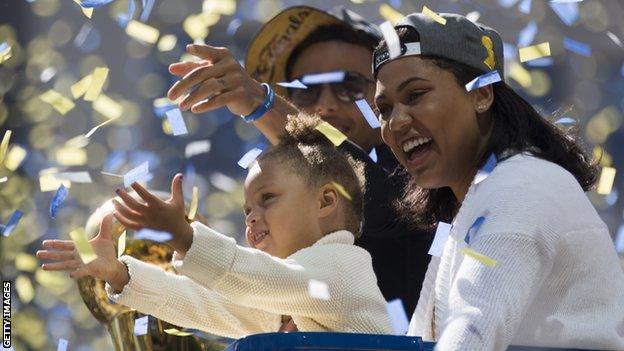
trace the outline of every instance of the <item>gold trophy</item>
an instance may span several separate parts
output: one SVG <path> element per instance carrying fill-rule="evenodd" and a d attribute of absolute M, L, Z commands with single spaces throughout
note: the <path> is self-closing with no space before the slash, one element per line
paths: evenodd
<path fill-rule="evenodd" d="M 171 350 L 182 351 L 200 350 L 204 351 L 223 350 L 228 346 L 228 339 L 203 333 L 201 337 L 184 329 L 151 316 L 147 334 L 139 336 L 134 335 L 134 321 L 145 315 L 128 307 L 114 303 L 108 299 L 105 289 L 105 282 L 91 277 L 85 277 L 77 280 L 80 293 L 87 307 L 95 318 L 102 324 L 106 326 L 116 350 L 121 351 L 131 350 L 146 351 Z M 158 266 L 167 271 L 173 272 L 171 261 L 173 253 L 173 249 L 164 244 L 147 240 L 134 240 L 130 235 L 126 240 L 125 254 Z M 112 200 L 108 200 L 93 213 L 86 222 L 85 233 L 88 241 L 97 235 L 101 221 L 104 215 L 113 211 Z M 113 219 L 113 238 L 115 242 L 127 229 Z M 154 190 L 153 194 L 167 200 L 170 194 Z M 133 192 L 131 194 L 135 199 L 140 200 L 137 194 Z"/>

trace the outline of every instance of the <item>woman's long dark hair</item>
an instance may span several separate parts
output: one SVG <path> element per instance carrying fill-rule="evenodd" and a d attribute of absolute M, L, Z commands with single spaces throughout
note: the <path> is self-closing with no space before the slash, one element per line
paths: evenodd
<path fill-rule="evenodd" d="M 493 129 L 484 156 L 479 167 L 483 164 L 492 152 L 500 159 L 502 152 L 509 149 L 519 152 L 527 151 L 540 158 L 558 164 L 572 174 L 585 191 L 590 190 L 597 180 L 598 167 L 583 149 L 576 133 L 572 134 L 573 129 L 565 132 L 544 118 L 525 100 L 503 82 L 493 84 L 494 100 L 490 110 L 493 118 Z M 449 187 L 434 189 L 423 189 L 417 185 L 411 176 L 406 185 L 405 197 L 396 204 L 398 212 L 421 226 L 433 228 L 440 221 L 451 222 L 460 205 Z M 421 58 L 430 60 L 439 67 L 452 73 L 459 84 L 463 86 L 484 72 L 460 63 L 443 58 L 419 56 Z M 419 35 L 413 28 L 403 27 L 396 30 L 402 42 L 410 42 L 419 41 Z M 384 50 L 386 45 L 383 40 L 375 50 Z"/>

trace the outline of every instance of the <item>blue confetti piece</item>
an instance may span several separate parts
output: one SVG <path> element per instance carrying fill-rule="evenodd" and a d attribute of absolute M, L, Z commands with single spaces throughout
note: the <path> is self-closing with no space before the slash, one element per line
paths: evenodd
<path fill-rule="evenodd" d="M 149 164 L 147 161 L 142 163 L 142 164 L 126 173 L 123 177 L 124 187 L 129 187 L 132 183 L 140 181 L 145 179 L 149 174 Z"/>
<path fill-rule="evenodd" d="M 260 144 L 250 150 L 241 157 L 241 158 L 237 163 L 241 168 L 247 169 L 257 158 L 264 150 L 266 146 L 262 144 Z"/>
<path fill-rule="evenodd" d="M 0 53 L 2 53 L 9 48 L 9 47 L 8 43 L 4 42 L 0 44 Z"/>
<path fill-rule="evenodd" d="M 578 3 L 574 2 L 554 2 L 552 1 L 548 3 L 550 7 L 567 26 L 571 26 L 573 24 L 578 20 L 579 16 L 579 10 Z"/>
<path fill-rule="evenodd" d="M 577 121 L 575 119 L 568 117 L 562 117 L 555 121 L 554 124 L 569 124 L 571 125 L 576 124 Z"/>
<path fill-rule="evenodd" d="M 494 70 L 478 77 L 467 83 L 465 87 L 467 91 L 471 91 L 482 87 L 496 83 L 501 81 L 501 77 L 497 70 Z"/>
<path fill-rule="evenodd" d="M 344 71 L 331 71 L 333 72 L 328 72 L 313 74 L 306 75 L 301 78 L 301 82 L 306 85 L 319 84 L 341 82 L 343 82 L 346 74 Z"/>
<path fill-rule="evenodd" d="M 277 85 L 287 88 L 303 89 L 307 89 L 307 86 L 297 79 L 296 80 L 289 82 L 278 82 Z"/>
<path fill-rule="evenodd" d="M 386 303 L 386 307 L 395 335 L 404 335 L 407 333 L 409 326 L 409 320 L 407 316 L 401 299 L 394 299 Z"/>
<path fill-rule="evenodd" d="M 173 236 L 169 233 L 164 231 L 160 231 L 154 230 L 147 228 L 143 228 L 136 232 L 133 238 L 136 240 L 149 240 L 157 242 L 165 242 L 171 240 Z"/>
<path fill-rule="evenodd" d="M 531 10 L 531 0 L 523 0 L 518 7 L 519 11 L 525 14 L 529 14 Z"/>
<path fill-rule="evenodd" d="M 2 234 L 3 236 L 8 237 L 15 228 L 23 216 L 24 212 L 20 210 L 16 210 L 12 215 L 8 221 L 3 227 Z"/>
<path fill-rule="evenodd" d="M 177 108 L 167 111 L 166 114 L 167 118 L 172 128 L 173 135 L 175 136 L 189 134 L 184 120 L 181 111 Z"/>
<path fill-rule="evenodd" d="M 489 175 L 497 165 L 497 161 L 496 156 L 492 153 L 489 157 L 486 163 L 477 173 L 474 180 L 474 184 L 478 184 L 488 177 Z"/>
<path fill-rule="evenodd" d="M 441 257 L 444 247 L 448 239 L 449 234 L 452 228 L 451 224 L 443 222 L 439 222 L 437 226 L 433 241 L 429 249 L 428 254 L 437 257 Z"/>
<path fill-rule="evenodd" d="M 241 25 L 242 24 L 242 20 L 239 18 L 234 18 L 228 25 L 226 32 L 227 32 L 227 35 L 231 37 L 235 35 L 237 33 L 236 32 Z"/>
<path fill-rule="evenodd" d="M 125 28 L 127 27 L 127 25 L 131 19 L 133 19 L 135 11 L 136 11 L 136 6 L 134 0 L 128 0 L 128 9 L 126 14 L 119 14 L 117 17 L 117 21 L 120 27 Z"/>
<path fill-rule="evenodd" d="M 615 239 L 615 247 L 617 252 L 619 253 L 623 253 L 624 251 L 624 224 L 619 227 Z"/>
<path fill-rule="evenodd" d="M 467 232 L 465 236 L 464 240 L 469 246 L 470 242 L 470 239 L 473 238 L 476 233 L 483 222 L 484 222 L 485 218 L 484 216 L 480 216 L 474 221 L 472 225 Z"/>
<path fill-rule="evenodd" d="M 126 158 L 126 153 L 123 151 L 114 151 L 108 155 L 104 163 L 103 167 L 103 171 L 110 172 L 114 172 L 124 165 Z"/>
<path fill-rule="evenodd" d="M 355 102 L 358 108 L 368 123 L 373 129 L 380 128 L 381 126 L 377 116 L 375 114 L 368 103 L 365 99 L 361 99 L 356 101 Z"/>
<path fill-rule="evenodd" d="M 515 45 L 508 43 L 504 42 L 503 45 L 503 51 L 504 59 L 507 60 L 511 60 L 516 58 L 517 56 L 517 49 Z"/>
<path fill-rule="evenodd" d="M 374 148 L 372 148 L 370 153 L 368 154 L 371 159 L 376 163 L 377 163 L 378 159 L 378 154 L 377 156 L 376 149 Z"/>
<path fill-rule="evenodd" d="M 592 51 L 590 46 L 589 45 L 582 42 L 576 41 L 567 37 L 565 37 L 563 41 L 563 44 L 566 49 L 573 52 L 583 56 L 589 57 L 592 55 Z"/>
<path fill-rule="evenodd" d="M 505 8 L 509 8 L 514 6 L 518 1 L 519 0 L 498 0 L 499 5 L 500 5 Z"/>
<path fill-rule="evenodd" d="M 545 67 L 552 66 L 554 62 L 553 58 L 551 57 L 542 57 L 540 58 L 524 62 L 525 65 L 529 67 Z"/>
<path fill-rule="evenodd" d="M 68 340 L 61 338 L 60 337 L 57 347 L 57 351 L 67 351 L 68 345 Z"/>
<path fill-rule="evenodd" d="M 520 47 L 524 47 L 529 46 L 533 42 L 536 35 L 538 31 L 538 27 L 535 21 L 530 21 L 519 33 L 518 37 L 517 46 Z"/>
<path fill-rule="evenodd" d="M 67 188 L 63 185 L 61 183 L 61 185 L 57 190 L 51 202 L 49 209 L 49 213 L 50 217 L 54 219 L 55 218 L 59 208 L 61 205 L 65 200 L 67 198 L 68 192 Z"/>
<path fill-rule="evenodd" d="M 140 16 L 140 21 L 143 22 L 147 22 L 152 11 L 154 4 L 155 0 L 149 0 L 145 1 L 145 0 L 143 2 L 143 8 L 142 12 Z"/>
<path fill-rule="evenodd" d="M 169 111 L 177 108 L 175 104 L 164 104 L 166 105 L 156 106 L 153 107 L 153 111 L 156 116 L 160 118 L 162 118 L 166 117 L 166 113 Z"/>
<path fill-rule="evenodd" d="M 134 335 L 139 336 L 146 335 L 147 333 L 148 326 L 149 322 L 148 316 L 144 316 L 144 317 L 137 318 L 135 321 L 134 328 Z"/>
<path fill-rule="evenodd" d="M 82 0 L 81 2 L 81 6 L 87 8 L 97 8 L 108 4 L 112 2 L 114 0 Z"/>

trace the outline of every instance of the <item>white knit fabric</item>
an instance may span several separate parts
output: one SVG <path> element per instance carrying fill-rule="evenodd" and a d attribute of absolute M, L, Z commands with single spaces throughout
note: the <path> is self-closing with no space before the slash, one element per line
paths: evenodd
<path fill-rule="evenodd" d="M 232 338 L 239 338 L 249 334 L 278 331 L 281 324 L 281 315 L 291 315 L 300 331 L 333 331 L 363 333 L 391 333 L 392 329 L 385 305 L 385 301 L 377 285 L 370 256 L 365 250 L 353 245 L 353 235 L 347 231 L 339 231 L 326 235 L 310 247 L 302 249 L 285 259 L 280 259 L 258 250 L 238 246 L 234 239 L 221 234 L 196 221 L 192 225 L 194 232 L 193 244 L 182 261 L 175 253 L 173 264 L 180 275 L 168 273 L 159 268 L 124 255 L 119 259 L 129 267 L 130 280 L 120 294 L 114 294 L 110 286 L 106 286 L 109 296 L 116 302 L 174 324 Z M 308 288 L 310 280 L 316 280 L 327 284 L 330 298 L 325 300 L 311 296 Z"/>
<path fill-rule="evenodd" d="M 624 349 L 624 275 L 606 227 L 572 175 L 556 164 L 525 154 L 519 154 L 499 163 L 487 179 L 471 187 L 455 219 L 441 258 L 432 260 L 427 273 L 419 303 L 410 323 L 409 335 L 421 335 L 425 340 L 438 341 L 437 350 L 504 350 L 509 344 L 518 345 L 607 349 Z M 466 246 L 497 261 L 496 266 L 490 267 L 460 252 Z M 485 220 L 467 246 L 463 238 L 478 216 L 485 216 Z"/>

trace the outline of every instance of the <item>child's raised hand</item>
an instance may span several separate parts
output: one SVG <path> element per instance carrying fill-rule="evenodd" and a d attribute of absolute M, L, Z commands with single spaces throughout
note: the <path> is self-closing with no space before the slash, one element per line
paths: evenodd
<path fill-rule="evenodd" d="M 69 240 L 47 240 L 43 241 L 43 247 L 48 250 L 40 250 L 35 255 L 40 259 L 48 259 L 56 262 L 50 263 L 46 263 L 42 265 L 43 270 L 52 271 L 70 271 L 70 277 L 74 278 L 78 278 L 86 276 L 91 276 L 108 282 L 115 290 L 120 291 L 127 282 L 129 278 L 126 266 L 121 262 L 117 260 L 117 253 L 115 247 L 115 243 L 112 238 L 112 215 L 108 214 L 103 219 L 101 223 L 99 233 L 92 239 L 89 242 L 98 257 L 87 264 L 83 263 L 73 241 Z"/>
<path fill-rule="evenodd" d="M 116 191 L 117 195 L 123 200 L 123 203 L 113 199 L 113 204 L 116 210 L 114 213 L 115 218 L 122 224 L 128 228 L 135 230 L 146 228 L 167 232 L 172 235 L 172 239 L 168 242 L 173 248 L 181 253 L 186 253 L 190 247 L 192 242 L 193 231 L 186 219 L 184 201 L 182 187 L 182 174 L 178 174 L 172 179 L 171 190 L 171 197 L 167 200 L 162 200 L 148 191 L 143 187 L 137 183 L 133 183 L 131 186 L 143 200 L 144 203 L 137 201 L 125 191 L 120 189 Z"/>

